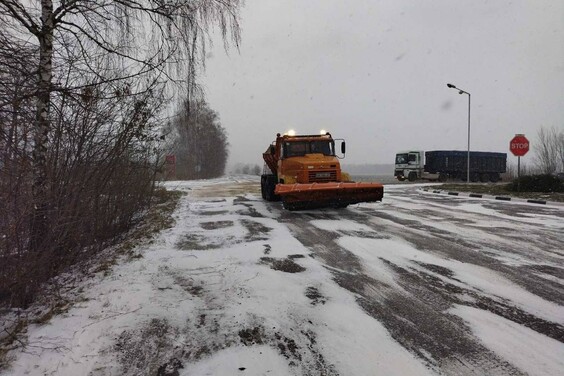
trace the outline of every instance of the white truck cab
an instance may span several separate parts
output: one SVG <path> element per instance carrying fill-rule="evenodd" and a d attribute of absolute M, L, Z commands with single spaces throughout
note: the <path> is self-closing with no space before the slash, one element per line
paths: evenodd
<path fill-rule="evenodd" d="M 420 179 L 439 180 L 439 174 L 431 174 L 424 171 L 424 151 L 419 151 L 409 150 L 396 153 L 394 175 L 399 181 L 403 181 L 407 179 L 410 181 L 414 181 Z"/>

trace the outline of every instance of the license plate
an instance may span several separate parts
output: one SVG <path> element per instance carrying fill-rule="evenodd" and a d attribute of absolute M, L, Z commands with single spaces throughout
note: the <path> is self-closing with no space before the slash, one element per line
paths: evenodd
<path fill-rule="evenodd" d="M 321 173 L 316 173 L 316 178 L 328 178 L 330 177 L 330 173 L 328 172 L 323 172 Z"/>

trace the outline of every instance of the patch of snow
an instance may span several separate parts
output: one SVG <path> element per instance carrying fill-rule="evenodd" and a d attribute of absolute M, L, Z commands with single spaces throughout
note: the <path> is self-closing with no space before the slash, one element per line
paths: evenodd
<path fill-rule="evenodd" d="M 422 266 L 417 265 L 414 261 L 445 267 L 453 272 L 456 279 L 462 282 L 461 284 L 454 280 L 438 274 L 436 276 L 455 285 L 476 290 L 501 299 L 510 301 L 522 309 L 534 315 L 556 323 L 564 324 L 564 307 L 544 299 L 516 285 L 498 273 L 480 266 L 439 257 L 430 253 L 418 250 L 402 240 L 378 239 L 363 239 L 346 236 L 338 240 L 339 244 L 362 259 L 367 266 L 376 263 L 384 264 L 380 259 L 387 260 L 399 266 L 412 268 L 420 270 L 424 270 Z M 372 276 L 377 279 L 383 277 L 376 273 Z M 382 279 L 387 282 L 390 277 L 386 276 Z M 374 270 L 381 270 L 384 266 L 379 266 Z"/>
<path fill-rule="evenodd" d="M 528 328 L 484 310 L 466 306 L 457 305 L 448 312 L 462 318 L 470 327 L 475 336 L 479 338 L 484 345 L 509 362 L 530 375 L 547 376 L 562 375 L 564 368 L 564 344 Z"/>
<path fill-rule="evenodd" d="M 433 375 L 434 373 L 426 367 L 397 342 L 393 340 L 388 332 L 382 324 L 366 314 L 360 314 L 359 309 L 354 300 L 341 298 L 327 303 L 319 313 L 321 321 L 326 324 L 325 329 L 318 329 L 319 342 L 323 344 L 324 353 L 328 361 L 334 363 L 340 375 L 387 375 L 391 376 L 416 375 Z"/>
<path fill-rule="evenodd" d="M 314 220 L 309 222 L 316 227 L 322 230 L 329 231 L 355 231 L 374 232 L 374 230 L 368 226 L 357 223 L 350 220 Z"/>
<path fill-rule="evenodd" d="M 563 286 L 564 286 L 564 279 L 562 279 L 552 275 L 544 273 L 535 273 L 540 277 L 550 281 L 555 282 Z"/>
<path fill-rule="evenodd" d="M 222 350 L 193 364 L 186 364 L 183 369 L 179 370 L 179 376 L 192 376 L 196 375 L 201 376 L 235 375 L 239 374 L 247 376 L 261 376 L 265 375 L 274 376 L 287 376 L 293 373 L 285 358 L 272 348 L 268 346 L 263 345 L 259 346 L 247 347 L 239 346 L 233 347 Z"/>

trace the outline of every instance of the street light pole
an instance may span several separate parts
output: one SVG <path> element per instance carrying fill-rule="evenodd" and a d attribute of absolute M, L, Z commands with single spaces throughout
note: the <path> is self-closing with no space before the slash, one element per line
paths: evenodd
<path fill-rule="evenodd" d="M 470 182 L 470 126 L 471 104 L 471 94 L 468 92 L 456 87 L 456 86 L 449 83 L 447 85 L 448 88 L 452 88 L 458 90 L 460 95 L 461 94 L 467 94 L 468 96 L 468 133 L 467 154 L 467 183 Z"/>

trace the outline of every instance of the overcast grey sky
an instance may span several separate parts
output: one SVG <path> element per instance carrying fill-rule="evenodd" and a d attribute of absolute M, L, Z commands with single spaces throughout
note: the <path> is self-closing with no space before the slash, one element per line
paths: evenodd
<path fill-rule="evenodd" d="M 295 129 L 299 133 L 312 134 L 326 128 L 334 137 L 347 139 L 347 155 L 343 164 L 373 163 L 393 163 L 395 153 L 400 150 L 467 149 L 467 97 L 447 88 L 446 83 L 452 83 L 472 94 L 471 121 L 471 150 L 508 152 L 510 161 L 517 161 L 508 151 L 509 140 L 517 133 L 525 133 L 531 142 L 531 150 L 522 162 L 531 163 L 533 156 L 534 140 L 539 126 L 564 128 L 564 0 L 515 0 L 509 1 L 437 0 L 247 0 L 242 12 L 242 41 L 240 52 L 232 49 L 226 54 L 220 41 L 209 50 L 205 75 L 202 79 L 210 106 L 219 113 L 230 140 L 230 165 L 238 162 L 262 164 L 262 153 L 279 132 Z"/>

